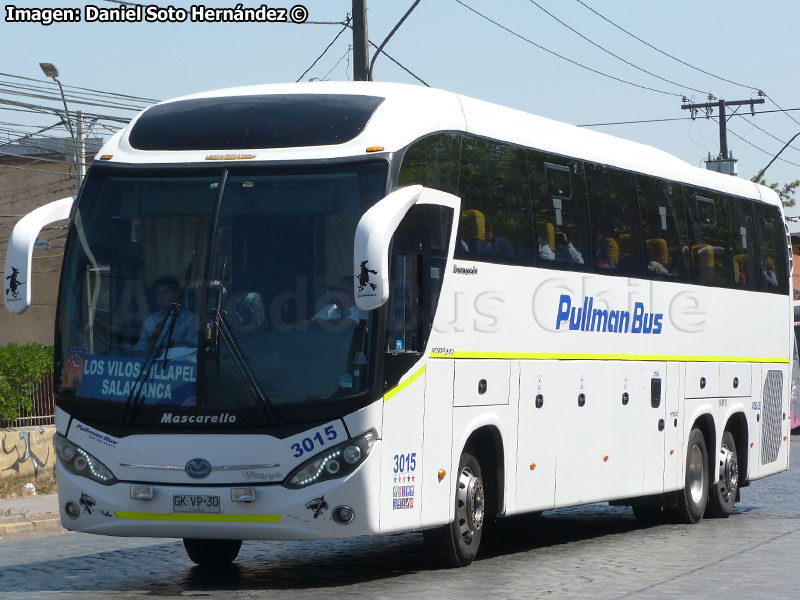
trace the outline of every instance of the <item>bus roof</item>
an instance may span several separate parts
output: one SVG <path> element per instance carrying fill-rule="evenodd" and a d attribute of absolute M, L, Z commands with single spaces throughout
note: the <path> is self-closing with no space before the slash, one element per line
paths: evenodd
<path fill-rule="evenodd" d="M 415 140 L 436 131 L 460 131 L 534 148 L 543 151 L 616 167 L 758 200 L 780 206 L 780 199 L 774 191 L 746 180 L 695 167 L 666 152 L 653 147 L 442 90 L 406 84 L 371 82 L 308 82 L 289 84 L 271 84 L 222 89 L 183 96 L 154 105 L 136 116 L 126 128 L 111 138 L 98 153 L 98 157 L 111 156 L 107 161 L 131 164 L 167 164 L 206 163 L 210 155 L 217 159 L 244 159 L 250 161 L 292 161 L 364 156 L 367 148 L 382 147 L 384 152 L 396 152 Z M 358 134 L 343 143 L 265 148 L 207 148 L 173 151 L 136 149 L 131 143 L 130 136 L 138 121 L 150 111 L 182 108 L 174 103 L 203 100 L 213 107 L 213 99 L 219 99 L 222 107 L 227 99 L 245 99 L 250 96 L 333 95 L 378 97 L 382 99 Z"/>

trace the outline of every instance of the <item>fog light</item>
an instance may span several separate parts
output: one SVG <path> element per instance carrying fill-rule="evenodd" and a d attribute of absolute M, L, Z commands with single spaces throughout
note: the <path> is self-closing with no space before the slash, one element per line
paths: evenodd
<path fill-rule="evenodd" d="M 65 505 L 65 511 L 68 517 L 74 520 L 80 516 L 80 508 L 75 502 L 71 501 Z"/>
<path fill-rule="evenodd" d="M 342 525 L 346 525 L 352 522 L 355 516 L 354 510 L 350 507 L 345 505 L 341 505 L 334 508 L 332 512 L 332 517 L 334 521 Z"/>
<path fill-rule="evenodd" d="M 141 500 L 145 501 L 152 500 L 154 496 L 154 491 L 152 486 L 130 486 L 130 498 L 136 500 Z"/>
<path fill-rule="evenodd" d="M 231 499 L 233 502 L 250 503 L 254 501 L 256 493 L 254 488 L 231 488 Z"/>

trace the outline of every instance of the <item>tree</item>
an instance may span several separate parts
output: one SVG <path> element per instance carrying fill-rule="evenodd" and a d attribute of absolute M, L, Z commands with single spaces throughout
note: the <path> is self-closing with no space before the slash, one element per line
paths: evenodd
<path fill-rule="evenodd" d="M 20 345 L 12 343 L 0 348 L 0 421 L 7 420 L 13 420 L 19 416 L 19 409 L 29 410 L 32 405 L 31 394 L 44 375 L 53 372 L 53 349 L 39 344 L 32 344 Z"/>
<path fill-rule="evenodd" d="M 800 179 L 794 181 L 790 183 L 784 184 L 781 188 L 780 184 L 776 183 L 767 184 L 763 178 L 758 181 L 755 176 L 752 181 L 768 187 L 774 190 L 779 196 L 784 207 L 787 208 L 795 206 L 796 202 L 794 196 L 800 184 Z"/>

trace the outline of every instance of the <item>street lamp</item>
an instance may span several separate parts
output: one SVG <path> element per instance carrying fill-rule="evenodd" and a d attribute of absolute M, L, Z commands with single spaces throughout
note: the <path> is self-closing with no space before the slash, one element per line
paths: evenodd
<path fill-rule="evenodd" d="M 79 192 L 84 172 L 82 152 L 79 152 L 79 145 L 82 145 L 83 137 L 81 118 L 80 111 L 78 114 L 78 119 L 77 123 L 78 129 L 78 133 L 77 137 L 73 130 L 62 85 L 58 78 L 60 73 L 58 69 L 53 63 L 38 63 L 45 76 L 52 79 L 58 84 L 64 108 L 64 113 L 62 121 L 70 134 L 73 142 L 73 154 L 76 166 L 77 189 Z M 81 160 L 79 163 L 79 156 Z"/>

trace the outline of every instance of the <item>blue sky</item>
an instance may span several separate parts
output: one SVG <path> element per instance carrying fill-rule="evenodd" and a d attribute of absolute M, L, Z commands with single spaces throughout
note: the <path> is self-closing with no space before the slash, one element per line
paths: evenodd
<path fill-rule="evenodd" d="M 591 12 L 577 0 L 465 0 L 461 1 L 525 38 L 595 70 L 667 93 L 652 92 L 610 79 L 564 61 L 476 15 L 455 0 L 423 0 L 386 47 L 386 51 L 429 84 L 573 124 L 686 118 L 689 112 L 680 109 L 681 94 L 705 103 L 707 91 L 727 100 L 749 99 L 761 88 L 771 97 L 757 111 L 800 108 L 796 35 L 800 16 L 800 3 L 789 0 L 729 1 L 714 4 L 686 1 L 582 0 L 585 4 L 652 45 L 707 72 L 745 85 L 729 83 L 681 64 L 642 44 Z M 249 84 L 296 81 L 342 28 L 337 25 L 153 23 L 76 23 L 50 25 L 8 23 L 0 19 L 0 72 L 43 79 L 38 62 L 53 62 L 59 67 L 63 84 L 162 99 L 209 89 Z M 708 153 L 719 153 L 718 125 L 714 120 L 701 119 L 597 127 L 600 131 L 656 146 L 700 167 Z M 729 121 L 729 146 L 739 163 L 740 176 L 750 178 L 800 129 L 800 111 L 791 112 L 797 123 L 778 111 L 747 118 L 736 116 Z M 370 39 L 379 44 L 412 3 L 408 0 L 367 0 Z M 348 51 L 353 35 L 345 31 L 306 77 L 347 80 Z M 767 180 L 785 182 L 800 178 L 800 138 L 784 152 L 767 173 Z M 342 21 L 351 9 L 351 0 L 304 0 L 311 21 Z M 374 76 L 375 80 L 419 83 L 385 57 L 377 59 Z M 543 12 L 536 3 L 600 46 L 663 79 L 655 78 L 617 59 L 583 39 Z M 23 7 L 85 6 L 88 2 L 20 0 L 12 4 Z M 0 120 L 49 124 L 42 116 L 6 112 L 0 106 Z M 235 1 L 210 1 L 205 6 L 234 7 Z M 96 6 L 111 8 L 117 5 L 103 0 L 93 0 Z M 290 8 L 294 3 L 277 1 L 268 6 Z M 193 3 L 176 0 L 172 5 L 186 7 Z M 259 6 L 258 2 L 243 0 L 245 6 Z"/>

